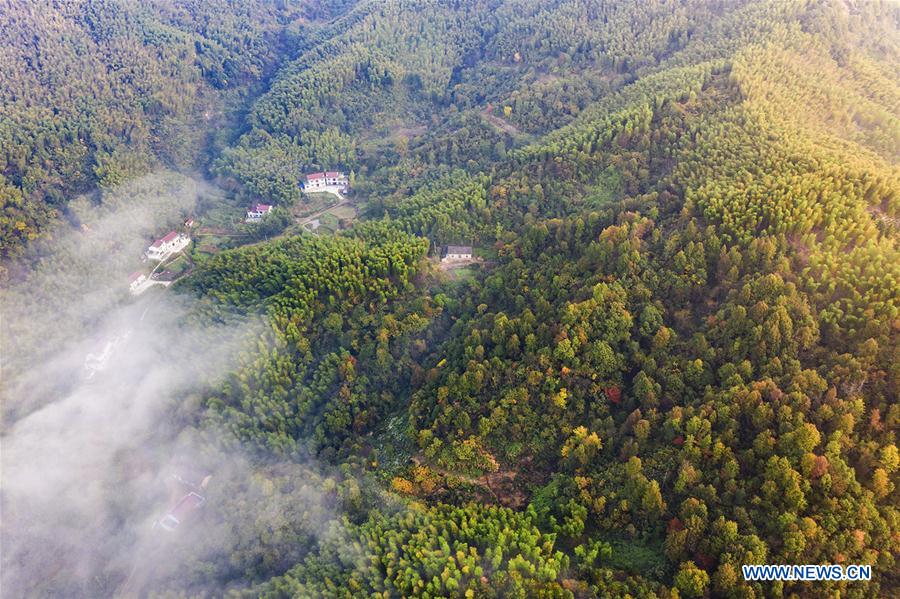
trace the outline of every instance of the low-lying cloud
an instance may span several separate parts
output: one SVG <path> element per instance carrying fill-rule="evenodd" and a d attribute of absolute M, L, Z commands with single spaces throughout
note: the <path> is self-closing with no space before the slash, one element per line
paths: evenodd
<path fill-rule="evenodd" d="M 86 212 L 82 227 L 56 230 L 54 242 L 32 249 L 32 269 L 2 293 L 2 447 L 0 479 L 3 596 L 134 596 L 146 594 L 179 573 L 187 573 L 191 584 L 204 581 L 196 572 L 217 561 L 237 571 L 252 569 L 254 561 L 265 559 L 266 543 L 240 548 L 249 526 L 287 537 L 314 532 L 327 517 L 328 507 L 314 474 L 301 465 L 251 466 L 241 449 L 226 451 L 206 441 L 219 435 L 199 418 L 203 394 L 234 368 L 236 353 L 259 334 L 260 323 L 248 319 L 234 326 L 201 325 L 188 317 L 192 300 L 158 288 L 134 299 L 127 294 L 127 273 L 140 265 L 140 254 L 148 240 L 167 231 L 192 212 L 204 185 L 178 175 L 159 174 L 117 191 L 106 204 L 80 206 Z M 216 502 L 219 518 L 208 518 L 207 529 L 161 529 L 158 521 L 191 491 Z"/>

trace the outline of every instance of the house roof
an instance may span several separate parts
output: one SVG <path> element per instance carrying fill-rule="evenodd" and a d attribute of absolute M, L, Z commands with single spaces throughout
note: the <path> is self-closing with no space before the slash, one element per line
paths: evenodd
<path fill-rule="evenodd" d="M 472 246 L 463 246 L 449 245 L 444 248 L 443 254 L 471 254 L 473 249 Z"/>
<path fill-rule="evenodd" d="M 335 178 L 343 176 L 343 173 L 339 171 L 329 171 L 325 173 L 325 174 L 327 178 Z"/>
<path fill-rule="evenodd" d="M 205 498 L 195 492 L 191 492 L 186 495 L 170 510 L 169 515 L 175 517 L 179 522 L 185 518 L 188 514 L 205 503 Z"/>
<path fill-rule="evenodd" d="M 139 271 L 135 271 L 129 275 L 129 283 L 133 283 L 141 277 L 146 275 L 143 273 Z"/>
<path fill-rule="evenodd" d="M 325 173 L 323 172 L 316 172 L 318 173 L 313 173 L 306 175 L 306 179 L 309 181 L 321 179 L 325 177 Z"/>
<path fill-rule="evenodd" d="M 152 247 L 160 247 L 163 243 L 167 243 L 175 239 L 178 235 L 177 231 L 172 231 L 162 238 L 157 240 L 153 242 Z"/>
<path fill-rule="evenodd" d="M 261 204 L 255 204 L 252 209 L 252 211 L 257 212 L 267 212 L 272 209 L 272 206 L 267 204 L 263 204 L 259 203 Z"/>

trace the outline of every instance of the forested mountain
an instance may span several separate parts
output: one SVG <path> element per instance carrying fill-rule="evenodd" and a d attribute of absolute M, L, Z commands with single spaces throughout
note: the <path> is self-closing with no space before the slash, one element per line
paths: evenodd
<path fill-rule="evenodd" d="M 339 3 L 324 8 L 316 2 L 282 2 L 254 1 L 84 0 L 36 3 L 29 0 L 8 0 L 0 13 L 0 190 L 2 257 L 18 256 L 25 241 L 34 239 L 65 209 L 67 196 L 99 186 L 111 186 L 162 166 L 191 171 L 207 161 L 206 149 L 216 128 L 228 123 L 229 113 L 241 108 L 241 93 L 269 76 L 316 21 L 340 12 Z"/>
<path fill-rule="evenodd" d="M 203 513 L 171 549 L 178 558 L 140 591 L 151 596 L 379 597 L 890 597 L 900 588 L 900 154 L 900 6 L 890 2 L 817 1 L 775 2 L 557 0 L 370 1 L 326 3 L 190 1 L 64 3 L 42 13 L 21 7 L 0 19 L 0 141 L 4 196 L 3 250 L 10 256 L 36 234 L 73 189 L 110 185 L 158 165 L 202 168 L 236 198 L 294 208 L 308 201 L 299 188 L 306 171 L 341 167 L 352 175 L 354 195 L 366 200 L 364 219 L 333 235 L 289 234 L 211 255 L 171 290 L 189 306 L 184 326 L 226 325 L 251 314 L 266 324 L 222 380 L 172 404 L 182 435 L 201 438 L 208 454 L 240 448 L 253 466 L 248 480 L 213 479 Z M 871 582 L 748 582 L 742 564 L 871 564 Z M 52 595 L 111 595 L 131 576 L 115 563 L 87 582 L 62 573 L 31 588 Z M 441 245 L 471 242 L 482 259 L 463 277 L 440 269 L 433 258 Z M 211 134 L 197 119 L 234 102 L 226 133 Z M 253 501 L 292 506 L 272 521 L 254 511 Z M 323 495 L 298 508 L 311 485 Z"/>

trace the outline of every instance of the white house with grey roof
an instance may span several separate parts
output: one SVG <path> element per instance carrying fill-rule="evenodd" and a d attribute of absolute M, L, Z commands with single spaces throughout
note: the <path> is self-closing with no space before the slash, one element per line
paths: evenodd
<path fill-rule="evenodd" d="M 471 260 L 473 256 L 473 250 L 472 246 L 466 246 L 448 245 L 443 248 L 441 254 L 441 262 L 443 263 L 468 260 Z"/>

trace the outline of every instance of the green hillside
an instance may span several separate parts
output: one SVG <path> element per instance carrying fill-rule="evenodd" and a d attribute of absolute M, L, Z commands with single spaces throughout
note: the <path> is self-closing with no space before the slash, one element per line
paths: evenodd
<path fill-rule="evenodd" d="M 233 114 L 243 108 L 246 94 L 269 76 L 318 23 L 341 10 L 321 7 L 316 1 L 279 3 L 265 1 L 189 0 L 184 2 L 119 0 L 81 0 L 49 4 L 38 11 L 29 0 L 11 0 L 0 16 L 0 226 L 3 241 L 0 254 L 4 258 L 21 256 L 23 243 L 37 238 L 64 213 L 71 194 L 114 185 L 162 167 L 191 171 L 208 161 L 207 150 L 216 144 L 214 129 L 232 126 Z"/>
<path fill-rule="evenodd" d="M 62 99 L 38 105 L 1 84 L 0 152 L 4 251 L 15 256 L 23 238 L 37 236 L 71 190 L 106 185 L 159 165 L 202 168 L 235 198 L 301 208 L 303 173 L 338 167 L 350 173 L 363 218 L 333 235 L 289 234 L 212 255 L 173 289 L 189 306 L 186 325 L 232 322 L 236 314 L 261 316 L 265 330 L 241 353 L 236 369 L 179 410 L 179 425 L 212 453 L 237 448 L 251 456 L 253 483 L 213 480 L 192 541 L 173 546 L 177 559 L 141 591 L 153 596 L 314 597 L 889 597 L 900 587 L 900 155 L 900 6 L 890 2 L 815 1 L 775 2 L 553 0 L 429 1 L 365 0 L 328 9 L 301 2 L 185 3 L 188 9 L 170 12 L 164 3 L 96 13 L 117 22 L 90 21 L 92 1 L 33 21 L 0 21 L 1 52 L 19 57 L 0 73 L 35 88 L 75 67 L 63 61 L 39 70 L 10 35 L 62 24 L 48 39 L 85 49 L 110 78 L 73 80 Z M 866 582 L 747 582 L 743 564 L 871 564 L 874 578 Z M 472 243 L 481 259 L 463 273 L 442 270 L 434 258 L 442 245 Z M 274 526 L 246 520 L 256 491 L 292 506 Z M 232 102 L 226 136 L 187 123 L 212 105 Z M 76 587 L 84 596 L 113 594 L 127 574 L 111 565 L 101 578 Z M 149 75 L 130 81 L 111 61 L 125 55 Z M 298 509 L 300 479 L 325 497 Z M 69 584 L 64 573 L 32 588 L 58 594 Z"/>

